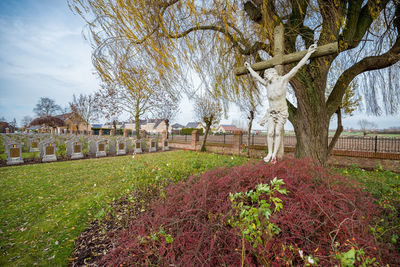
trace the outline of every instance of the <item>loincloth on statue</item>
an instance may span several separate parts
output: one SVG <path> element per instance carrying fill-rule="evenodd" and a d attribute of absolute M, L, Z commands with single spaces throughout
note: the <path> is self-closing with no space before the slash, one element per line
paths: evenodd
<path fill-rule="evenodd" d="M 267 110 L 268 116 L 268 121 L 272 121 L 273 123 L 278 124 L 284 125 L 286 122 L 289 116 L 288 111 L 286 110 L 277 110 L 269 109 Z"/>

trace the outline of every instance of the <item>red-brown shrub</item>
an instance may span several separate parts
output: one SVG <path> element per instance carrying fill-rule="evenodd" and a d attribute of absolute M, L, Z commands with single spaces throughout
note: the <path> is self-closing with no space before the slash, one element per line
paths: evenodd
<path fill-rule="evenodd" d="M 186 266 L 241 266 L 242 239 L 238 230 L 228 226 L 227 221 L 231 213 L 231 203 L 228 197 L 230 192 L 244 192 L 255 188 L 256 184 L 267 183 L 275 177 L 284 181 L 289 194 L 277 196 L 283 200 L 283 210 L 271 217 L 271 221 L 281 228 L 281 232 L 264 245 L 254 248 L 246 243 L 245 266 L 257 266 L 266 262 L 274 266 L 281 266 L 288 262 L 294 265 L 301 265 L 302 261 L 298 251 L 303 250 L 305 255 L 311 254 L 319 259 L 319 263 L 323 266 L 337 264 L 334 253 L 347 251 L 356 244 L 358 248 L 362 248 L 368 256 L 375 257 L 380 264 L 399 264 L 399 255 L 391 255 L 387 247 L 376 243 L 368 228 L 379 212 L 370 195 L 363 194 L 360 189 L 345 178 L 331 175 L 324 169 L 315 165 L 306 159 L 300 160 L 282 160 L 274 165 L 261 162 L 228 169 L 216 169 L 171 186 L 166 190 L 166 196 L 155 201 L 150 210 L 145 212 L 126 230 L 115 240 L 115 249 L 101 260 L 100 264 L 117 266 L 123 264 L 129 265 Z M 158 232 L 161 228 L 175 240 L 169 244 L 162 235 L 156 240 L 144 238 Z"/>

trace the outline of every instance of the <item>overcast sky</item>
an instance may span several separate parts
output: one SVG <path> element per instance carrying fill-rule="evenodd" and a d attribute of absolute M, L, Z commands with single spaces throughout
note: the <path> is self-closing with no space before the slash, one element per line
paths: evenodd
<path fill-rule="evenodd" d="M 0 117 L 4 117 L 9 121 L 16 117 L 18 125 L 26 114 L 34 117 L 33 109 L 40 97 L 48 97 L 54 99 L 61 107 L 66 107 L 74 94 L 95 92 L 98 88 L 99 82 L 94 74 L 94 69 L 91 63 L 91 50 L 88 42 L 83 39 L 82 32 L 85 23 L 80 17 L 75 15 L 69 10 L 66 0 L 0 0 Z M 379 128 L 400 127 L 400 121 L 397 116 L 374 117 L 361 115 L 343 119 L 344 128 L 358 128 L 357 122 L 362 118 L 376 122 Z M 188 122 L 193 120 L 192 105 L 185 96 L 180 107 L 181 112 L 175 121 L 184 125 Z M 228 118 L 221 122 L 228 125 L 232 120 L 240 120 L 244 121 L 244 117 L 240 115 L 236 108 L 232 107 Z M 289 121 L 286 128 L 291 129 Z M 255 128 L 262 129 L 256 123 Z"/>

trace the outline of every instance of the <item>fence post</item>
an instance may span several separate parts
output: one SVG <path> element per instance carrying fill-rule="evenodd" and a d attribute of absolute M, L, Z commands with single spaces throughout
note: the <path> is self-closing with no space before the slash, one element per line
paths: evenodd
<path fill-rule="evenodd" d="M 376 134 L 375 139 L 375 153 L 377 153 L 377 144 L 378 138 Z"/>
<path fill-rule="evenodd" d="M 233 142 L 233 153 L 236 154 L 240 154 L 241 147 L 242 143 L 242 139 L 243 133 L 241 130 L 236 130 L 234 131 Z"/>
<path fill-rule="evenodd" d="M 224 145 L 225 143 L 225 133 L 223 133 L 224 137 Z"/>
<path fill-rule="evenodd" d="M 199 141 L 199 134 L 197 130 L 193 130 L 195 131 L 192 131 L 191 140 L 191 146 L 193 150 L 196 150 L 196 146 Z M 184 136 L 187 137 L 187 135 Z"/>

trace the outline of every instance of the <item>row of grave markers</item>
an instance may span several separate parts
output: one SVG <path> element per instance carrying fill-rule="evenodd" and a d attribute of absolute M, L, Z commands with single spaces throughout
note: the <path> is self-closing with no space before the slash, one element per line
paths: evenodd
<path fill-rule="evenodd" d="M 89 140 L 87 140 L 89 144 L 89 154 L 98 157 L 103 157 L 108 155 L 106 154 L 124 155 L 131 153 L 142 153 L 146 151 L 146 140 L 134 140 L 127 138 L 108 139 L 100 137 L 94 137 Z M 42 162 L 46 162 L 57 161 L 56 151 L 57 149 L 56 142 L 54 138 L 48 135 L 41 136 L 29 136 L 27 142 L 30 152 L 40 152 L 40 158 Z M 7 157 L 7 165 L 11 165 L 24 163 L 22 156 L 22 145 L 19 138 L 11 138 L 17 136 L 12 136 L 3 134 L 4 144 Z M 83 151 L 83 144 L 78 136 L 73 136 L 66 139 L 66 155 L 73 159 L 79 159 L 84 157 Z M 158 148 L 158 143 L 156 139 L 150 139 L 148 150 L 150 152 L 156 152 Z M 169 150 L 168 139 L 162 139 L 162 150 L 164 151 Z"/>

